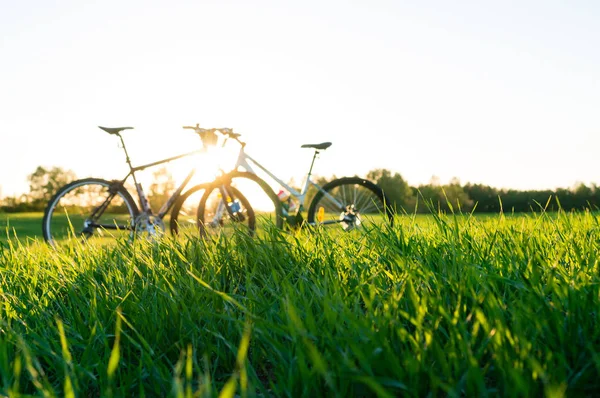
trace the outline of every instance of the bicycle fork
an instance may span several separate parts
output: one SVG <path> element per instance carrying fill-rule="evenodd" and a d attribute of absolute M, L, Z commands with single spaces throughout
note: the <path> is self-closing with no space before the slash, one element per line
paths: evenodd
<path fill-rule="evenodd" d="M 220 198 L 214 217 L 211 223 L 213 227 L 223 224 L 223 218 L 226 212 L 232 220 L 236 222 L 245 222 L 245 216 L 242 211 L 240 203 L 232 194 L 231 190 L 224 183 L 218 187 Z"/>

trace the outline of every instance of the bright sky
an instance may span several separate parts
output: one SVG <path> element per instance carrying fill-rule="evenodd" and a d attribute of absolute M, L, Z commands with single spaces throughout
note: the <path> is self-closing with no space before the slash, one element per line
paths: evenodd
<path fill-rule="evenodd" d="M 26 176 L 39 165 L 72 168 L 80 178 L 93 175 L 114 179 L 125 174 L 125 164 L 116 140 L 95 126 L 135 126 L 123 134 L 135 165 L 197 148 L 197 138 L 180 127 L 185 124 L 232 127 L 247 140 L 249 152 L 283 177 L 300 179 L 310 160 L 310 152 L 299 148 L 301 144 L 333 141 L 333 146 L 323 153 L 315 171 L 321 175 L 364 175 L 375 167 L 400 172 L 410 184 L 427 183 L 434 174 L 444 183 L 456 176 L 463 182 L 478 182 L 498 187 L 535 188 L 570 187 L 577 181 L 600 183 L 600 3 L 594 0 L 474 1 L 326 1 L 232 1 L 132 1 L 20 1 L 0 0 L 0 133 L 3 149 L 0 158 L 0 185 L 4 196 L 27 190 Z"/>

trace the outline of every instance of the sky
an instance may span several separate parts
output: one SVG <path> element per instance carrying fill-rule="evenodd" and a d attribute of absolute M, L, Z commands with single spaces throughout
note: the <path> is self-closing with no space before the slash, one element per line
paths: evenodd
<path fill-rule="evenodd" d="M 600 3 L 590 0 L 450 1 L 330 1 L 233 1 L 136 1 L 0 0 L 0 185 L 3 197 L 28 191 L 27 177 L 38 165 L 70 168 L 80 177 L 122 178 L 127 172 L 123 154 L 114 138 L 96 127 L 134 126 L 123 134 L 134 165 L 149 162 L 198 148 L 198 138 L 180 126 L 198 123 L 204 127 L 232 127 L 248 144 L 246 151 L 282 178 L 301 180 L 309 165 L 312 153 L 300 145 L 328 141 L 334 144 L 321 154 L 314 171 L 321 176 L 365 175 L 370 170 L 382 167 L 401 174 L 412 186 L 427 183 L 436 175 L 443 184 L 456 176 L 462 182 L 482 183 L 500 188 L 541 189 L 572 186 L 578 182 L 600 184 L 598 154 L 600 143 Z M 194 161 L 171 163 L 178 177 Z"/>

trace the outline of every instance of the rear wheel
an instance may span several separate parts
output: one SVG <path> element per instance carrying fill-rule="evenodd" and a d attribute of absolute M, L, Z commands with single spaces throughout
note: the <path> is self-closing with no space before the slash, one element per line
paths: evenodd
<path fill-rule="evenodd" d="M 323 186 L 322 190 L 318 191 L 311 203 L 308 211 L 307 220 L 310 224 L 319 225 L 338 224 L 347 231 L 370 224 L 379 224 L 388 223 L 392 226 L 394 212 L 381 188 L 369 180 L 355 177 L 337 179 Z"/>
<path fill-rule="evenodd" d="M 72 240 L 100 242 L 109 242 L 114 239 L 129 238 L 132 233 L 135 220 L 139 212 L 135 202 L 129 193 L 119 181 L 114 182 L 101 179 L 89 178 L 72 182 L 59 190 L 49 202 L 45 210 L 42 226 L 44 239 L 53 246 L 60 246 Z"/>

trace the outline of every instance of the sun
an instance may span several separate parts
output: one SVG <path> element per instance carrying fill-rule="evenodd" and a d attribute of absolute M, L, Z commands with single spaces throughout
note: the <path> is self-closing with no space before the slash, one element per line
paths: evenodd
<path fill-rule="evenodd" d="M 221 175 L 234 169 L 236 164 L 236 160 L 240 150 L 239 144 L 234 146 L 232 142 L 231 145 L 217 145 L 206 148 L 200 153 L 184 157 L 150 169 L 142 179 L 144 187 L 149 186 L 152 182 L 152 172 L 163 166 L 169 174 L 174 185 L 172 189 L 177 189 L 188 177 L 193 170 L 193 175 L 187 183 L 181 193 L 182 195 L 189 189 L 199 184 L 206 184 L 212 182 Z M 238 178 L 234 180 L 233 184 L 244 196 L 247 199 L 254 210 L 260 212 L 270 212 L 274 211 L 274 205 L 271 198 L 259 185 L 252 181 L 242 178 Z"/>
<path fill-rule="evenodd" d="M 197 184 L 213 182 L 221 172 L 221 168 L 218 155 L 209 150 L 205 152 L 180 159 L 169 163 L 166 167 L 171 174 L 176 186 L 177 187 L 185 181 L 192 170 L 194 173 L 186 188 L 190 187 Z"/>

